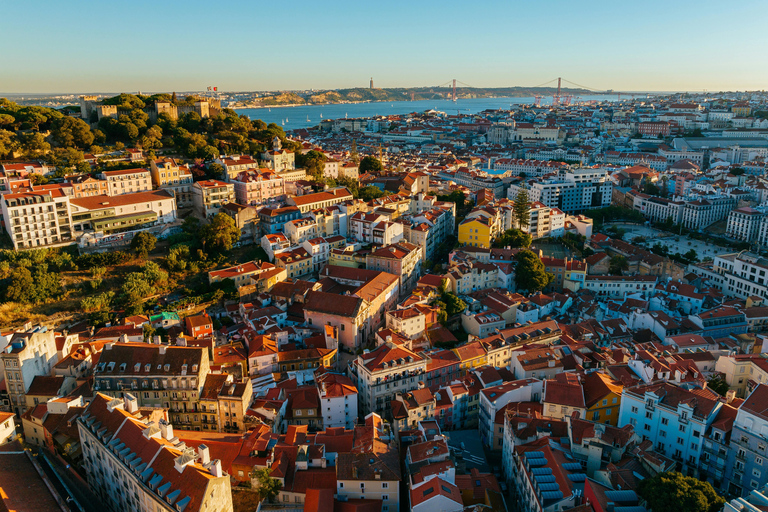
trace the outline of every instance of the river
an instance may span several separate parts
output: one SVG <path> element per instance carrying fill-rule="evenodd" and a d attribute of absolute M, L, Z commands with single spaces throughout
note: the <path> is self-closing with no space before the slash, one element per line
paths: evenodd
<path fill-rule="evenodd" d="M 398 115 L 435 109 L 452 115 L 458 113 L 473 114 L 489 109 L 509 109 L 511 104 L 534 104 L 534 97 L 458 99 L 455 103 L 449 100 L 427 100 L 411 101 L 316 105 L 284 107 L 270 107 L 237 109 L 237 113 L 246 115 L 251 119 L 260 119 L 267 123 L 275 123 L 282 126 L 286 130 L 298 129 L 317 126 L 324 119 L 371 117 L 381 115 Z M 580 97 L 576 101 L 618 101 L 618 95 L 589 95 Z M 542 105 L 551 104 L 553 98 L 549 96 L 542 99 Z"/>

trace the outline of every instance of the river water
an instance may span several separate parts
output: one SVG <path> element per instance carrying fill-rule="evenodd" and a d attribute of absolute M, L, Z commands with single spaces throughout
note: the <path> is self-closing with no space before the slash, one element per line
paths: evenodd
<path fill-rule="evenodd" d="M 286 107 L 253 108 L 237 109 L 237 113 L 246 115 L 251 119 L 260 119 L 267 123 L 275 123 L 287 130 L 297 129 L 317 126 L 324 119 L 371 117 L 381 115 L 398 115 L 435 109 L 453 115 L 458 113 L 473 114 L 489 109 L 509 109 L 511 104 L 534 104 L 534 97 L 515 97 L 513 98 L 493 98 L 459 99 L 455 102 L 448 100 L 430 100 L 318 105 Z M 613 102 L 618 100 L 618 95 L 585 95 L 573 101 L 584 101 Z M 542 105 L 552 104 L 552 96 L 542 98 Z M 645 95 L 635 95 L 641 97 Z"/>

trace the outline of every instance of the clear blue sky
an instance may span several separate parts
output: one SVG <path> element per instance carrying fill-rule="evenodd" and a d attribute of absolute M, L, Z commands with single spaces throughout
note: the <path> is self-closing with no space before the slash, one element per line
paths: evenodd
<path fill-rule="evenodd" d="M 0 35 L 0 92 L 37 93 L 55 92 L 192 91 L 215 85 L 222 91 L 365 87 L 372 76 L 377 87 L 437 86 L 453 78 L 474 86 L 535 86 L 558 76 L 592 88 L 623 90 L 751 90 L 767 88 L 768 2 L 761 0 L 726 2 L 676 0 L 635 2 L 575 1 L 398 1 L 262 1 L 242 0 L 196 1 L 0 0 L 2 23 Z"/>

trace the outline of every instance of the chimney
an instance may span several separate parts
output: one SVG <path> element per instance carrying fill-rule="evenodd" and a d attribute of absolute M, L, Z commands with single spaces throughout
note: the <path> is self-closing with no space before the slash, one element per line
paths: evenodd
<path fill-rule="evenodd" d="M 198 456 L 199 454 L 201 464 L 206 465 L 210 463 L 210 457 L 209 448 L 204 444 L 200 444 L 198 448 Z"/>
<path fill-rule="evenodd" d="M 156 344 L 160 345 L 161 343 L 161 338 L 159 335 L 155 335 L 154 337 L 153 335 L 153 343 Z"/>
<path fill-rule="evenodd" d="M 726 403 L 729 404 L 736 398 L 736 391 L 734 390 L 728 390 L 726 393 L 725 397 L 726 399 Z"/>
<path fill-rule="evenodd" d="M 353 479 L 357 479 L 358 477 L 358 468 L 355 466 L 354 465 L 352 469 Z"/>
<path fill-rule="evenodd" d="M 160 345 L 159 350 L 159 354 L 161 355 L 165 355 L 166 353 L 166 346 L 164 345 Z"/>
<path fill-rule="evenodd" d="M 124 398 L 125 402 L 124 408 L 128 413 L 135 414 L 138 410 L 138 402 L 135 396 L 130 393 L 126 393 Z"/>
<path fill-rule="evenodd" d="M 222 477 L 223 473 L 221 465 L 221 461 L 219 459 L 215 459 L 210 463 L 209 472 L 215 477 Z"/>
<path fill-rule="evenodd" d="M 161 420 L 159 423 L 162 438 L 170 441 L 174 437 L 172 425 L 168 421 Z"/>

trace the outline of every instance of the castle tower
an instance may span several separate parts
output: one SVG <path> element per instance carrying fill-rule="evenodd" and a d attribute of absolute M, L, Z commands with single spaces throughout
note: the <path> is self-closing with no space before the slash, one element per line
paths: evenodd
<path fill-rule="evenodd" d="M 373 89 L 374 87 L 373 80 L 371 76 L 370 83 L 370 89 Z"/>

